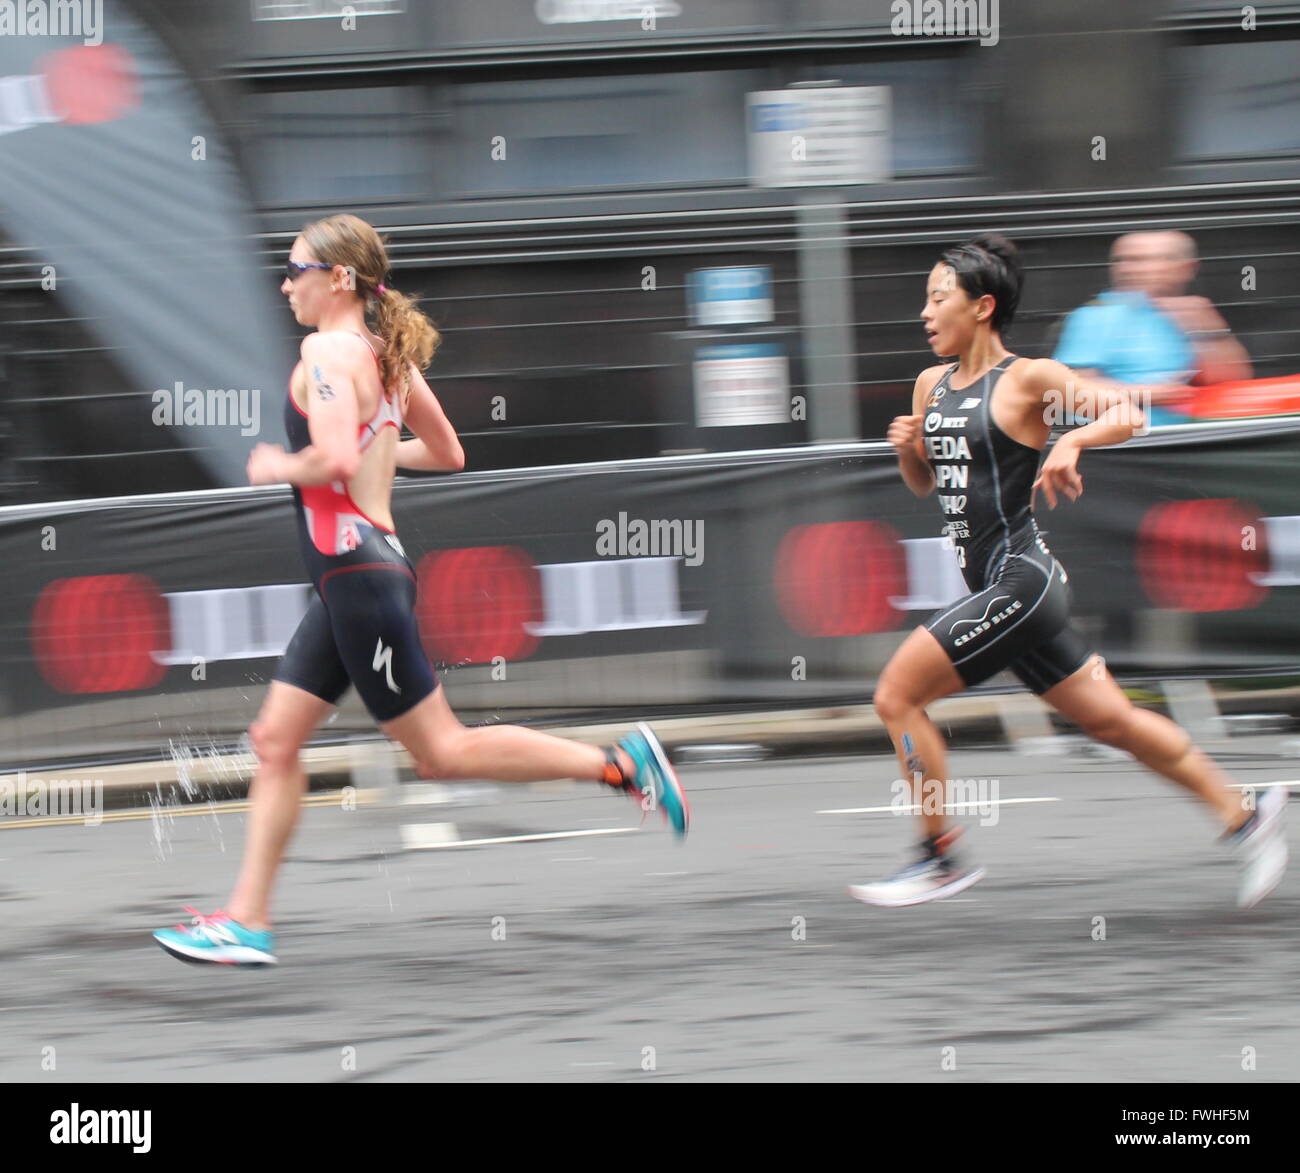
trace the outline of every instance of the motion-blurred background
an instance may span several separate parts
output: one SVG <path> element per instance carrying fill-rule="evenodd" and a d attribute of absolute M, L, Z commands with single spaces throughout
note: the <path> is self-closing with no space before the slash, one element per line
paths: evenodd
<path fill-rule="evenodd" d="M 279 436 L 275 410 L 300 334 L 277 291 L 279 268 L 304 221 L 344 209 L 372 220 L 390 239 L 397 286 L 420 294 L 447 337 L 430 377 L 464 439 L 471 470 L 881 436 L 928 356 L 917 320 L 925 274 L 942 247 L 982 229 L 1003 229 L 1024 247 L 1029 280 L 1011 345 L 1025 355 L 1050 354 L 1062 317 L 1110 285 L 1106 259 L 1115 237 L 1140 228 L 1181 229 L 1194 237 L 1202 262 L 1190 292 L 1210 298 L 1247 351 L 1258 379 L 1299 372 L 1296 181 L 1300 178 L 1300 9 L 1263 0 L 1249 29 L 1240 7 L 1199 0 L 910 5 L 878 0 L 360 0 L 106 1 L 104 40 L 126 46 L 143 102 L 100 124 L 31 126 L 0 139 L 33 170 L 61 170 L 52 191 L 11 167 L 1 286 L 0 500 L 11 503 L 242 484 L 240 461 L 213 454 Z M 761 265 L 770 278 L 771 322 L 738 332 L 787 356 L 788 394 L 808 396 L 807 421 L 697 429 L 691 364 L 706 337 L 692 333 L 686 282 L 694 269 Z M 819 168 L 835 185 L 761 186 L 751 140 L 783 122 L 747 112 L 747 96 L 816 83 L 889 88 L 887 110 L 870 114 L 882 161 L 877 183 L 855 182 L 854 159 Z M 260 388 L 268 436 L 154 426 L 154 390 L 188 387 Z M 34 61 L 59 41 L 27 37 Z M 969 14 L 970 33 L 953 33 L 953 15 Z M 98 242 L 70 239 L 69 219 Z M 92 250 L 109 272 L 86 272 Z"/>
<path fill-rule="evenodd" d="M 1112 294 L 1165 332 L 1181 359 L 1123 365 L 1150 342 L 1136 325 L 1075 366 L 1191 388 L 1172 427 L 1096 461 L 1088 499 L 1050 517 L 1053 544 L 1072 571 L 1080 622 L 1117 671 L 1156 674 L 1294 671 L 1300 536 L 1294 481 L 1299 363 L 1300 7 L 1264 0 L 1247 10 L 1206 0 L 909 4 L 884 0 L 246 0 L 104 0 L 99 30 L 0 36 L 0 232 L 0 550 L 9 578 L 3 649 L 12 761 L 149 744 L 188 721 L 221 737 L 241 730 L 305 600 L 284 491 L 238 489 L 252 444 L 280 441 L 283 392 L 301 334 L 277 290 L 290 244 L 305 221 L 342 210 L 366 217 L 389 239 L 395 286 L 417 294 L 446 337 L 429 375 L 467 449 L 465 475 L 405 478 L 394 497 L 399 530 L 422 570 L 422 627 L 431 657 L 458 666 L 462 703 L 491 713 L 809 701 L 860 695 L 905 631 L 959 587 L 939 547 L 937 510 L 907 495 L 880 440 L 930 358 L 918 320 L 927 272 L 945 246 L 993 228 L 1020 243 L 1028 281 L 1009 345 L 1033 358 L 1058 352 L 1067 316 Z M 621 516 L 664 523 L 665 547 L 597 550 L 596 534 Z M 1139 241 L 1154 258 L 1150 288 L 1120 279 L 1110 264 L 1119 240 Z M 202 392 L 196 418 L 167 414 L 188 390 Z"/>

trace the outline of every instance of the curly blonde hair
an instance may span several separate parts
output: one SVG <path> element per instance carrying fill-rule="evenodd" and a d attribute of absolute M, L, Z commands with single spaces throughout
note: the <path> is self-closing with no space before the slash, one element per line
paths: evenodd
<path fill-rule="evenodd" d="M 364 299 L 367 309 L 375 314 L 375 332 L 386 342 L 380 358 L 383 384 L 387 388 L 399 387 L 408 391 L 410 362 L 422 371 L 428 366 L 441 341 L 441 335 L 431 320 L 420 310 L 416 299 L 383 284 L 389 265 L 385 244 L 373 226 L 356 216 L 347 213 L 330 216 L 303 226 L 301 236 L 316 258 L 325 263 L 343 265 L 354 275 L 356 292 Z"/>

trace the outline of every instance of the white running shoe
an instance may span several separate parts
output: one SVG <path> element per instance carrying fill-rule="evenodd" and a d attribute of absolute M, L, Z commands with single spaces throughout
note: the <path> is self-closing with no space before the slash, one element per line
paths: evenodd
<path fill-rule="evenodd" d="M 1241 908 L 1253 908 L 1278 886 L 1286 869 L 1289 854 L 1285 834 L 1285 814 L 1290 793 L 1285 785 L 1264 788 L 1257 798 L 1255 810 L 1250 820 L 1230 837 L 1229 841 L 1237 857 L 1241 871 L 1238 903 Z"/>
<path fill-rule="evenodd" d="M 849 886 L 848 893 L 860 902 L 887 907 L 902 907 L 941 899 L 958 894 L 983 878 L 985 871 L 982 867 L 967 867 L 949 850 L 937 852 L 933 841 L 927 840 L 919 844 L 920 857 L 881 881 L 869 884 Z M 949 844 L 957 838 L 951 831 L 942 837 Z"/>

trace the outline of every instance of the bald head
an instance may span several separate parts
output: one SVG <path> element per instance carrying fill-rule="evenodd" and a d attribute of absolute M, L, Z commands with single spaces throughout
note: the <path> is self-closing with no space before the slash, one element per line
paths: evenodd
<path fill-rule="evenodd" d="M 1196 244 L 1189 235 L 1180 231 L 1167 230 L 1130 233 L 1116 239 L 1111 248 L 1112 283 L 1115 289 L 1140 291 L 1151 297 L 1169 297 L 1182 295 L 1195 276 L 1197 261 Z"/>

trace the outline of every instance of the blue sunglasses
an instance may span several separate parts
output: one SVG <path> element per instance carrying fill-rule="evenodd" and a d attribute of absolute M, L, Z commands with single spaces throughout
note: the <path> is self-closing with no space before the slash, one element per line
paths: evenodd
<path fill-rule="evenodd" d="M 306 263 L 289 260 L 285 266 L 285 276 L 292 282 L 309 270 L 322 270 L 327 271 L 332 270 L 333 266 L 325 263 L 313 262 Z"/>

